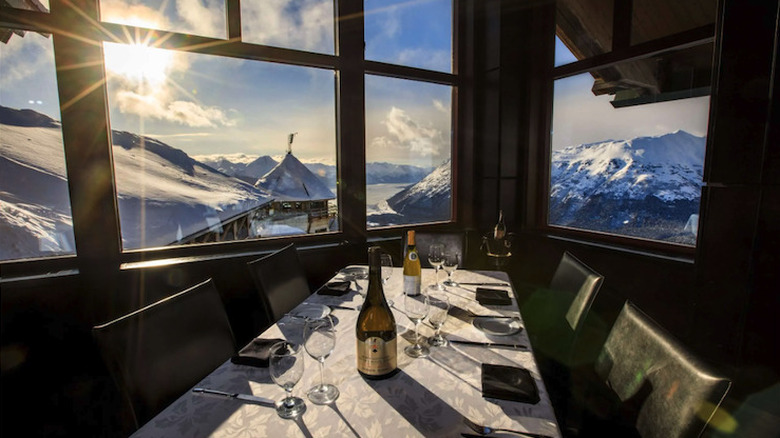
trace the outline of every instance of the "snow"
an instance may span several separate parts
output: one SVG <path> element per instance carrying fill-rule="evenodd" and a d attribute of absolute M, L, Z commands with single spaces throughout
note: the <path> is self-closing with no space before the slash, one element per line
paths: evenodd
<path fill-rule="evenodd" d="M 280 163 L 256 182 L 255 186 L 267 190 L 276 200 L 293 201 L 320 200 L 336 199 L 335 194 L 315 175 L 292 154 L 288 153 Z"/>

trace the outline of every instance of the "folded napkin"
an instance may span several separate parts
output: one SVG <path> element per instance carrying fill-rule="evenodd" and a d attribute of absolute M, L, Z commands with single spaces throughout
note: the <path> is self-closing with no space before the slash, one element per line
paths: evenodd
<path fill-rule="evenodd" d="M 333 280 L 326 284 L 317 294 L 323 295 L 340 296 L 346 294 L 350 290 L 351 282 L 342 280 Z"/>
<path fill-rule="evenodd" d="M 232 362 L 236 364 L 253 366 L 258 367 L 268 367 L 269 362 L 270 350 L 273 345 L 284 340 L 285 339 L 267 339 L 255 338 L 247 345 L 240 350 L 237 355 L 234 355 L 231 359 Z"/>
<path fill-rule="evenodd" d="M 483 397 L 495 398 L 533 404 L 538 403 L 540 399 L 537 386 L 535 381 L 527 369 L 508 366 L 482 363 L 482 389 Z"/>
<path fill-rule="evenodd" d="M 476 300 L 483 305 L 508 305 L 512 303 L 507 291 L 503 290 L 479 287 L 476 290 Z"/>

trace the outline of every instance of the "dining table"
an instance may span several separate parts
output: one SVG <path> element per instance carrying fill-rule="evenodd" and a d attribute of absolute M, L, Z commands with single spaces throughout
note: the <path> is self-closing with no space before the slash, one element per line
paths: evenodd
<path fill-rule="evenodd" d="M 296 419 L 281 419 L 272 405 L 234 397 L 207 396 L 200 392 L 188 391 L 135 432 L 132 437 L 364 437 L 470 437 L 482 435 L 467 425 L 468 421 L 491 427 L 526 432 L 537 438 L 561 436 L 552 405 L 535 360 L 509 276 L 505 272 L 459 269 L 451 277 L 458 285 L 436 287 L 437 279 L 444 280 L 446 275 L 427 268 L 422 271 L 422 290 L 435 290 L 449 297 L 451 309 L 440 331 L 449 342 L 447 346 L 431 347 L 428 357 L 412 358 L 404 353 L 404 348 L 415 341 L 415 326 L 406 316 L 403 305 L 403 276 L 401 267 L 392 267 L 383 289 L 397 324 L 398 373 L 384 380 L 368 380 L 359 374 L 356 367 L 356 322 L 368 285 L 367 276 L 354 274 L 368 271 L 366 265 L 351 265 L 340 271 L 330 281 L 349 280 L 349 289 L 342 294 L 334 293 L 324 285 L 297 307 L 257 336 L 261 339 L 282 339 L 302 344 L 305 319 L 300 316 L 302 310 L 322 309 L 333 319 L 336 329 L 336 346 L 324 363 L 324 381 L 338 387 L 340 394 L 336 401 L 328 405 L 316 405 L 306 398 L 307 390 L 320 382 L 319 362 L 306 356 L 303 376 L 293 389 L 293 394 L 305 400 L 307 410 Z M 268 368 L 234 363 L 228 360 L 193 387 L 278 401 L 285 397 L 285 391 L 273 382 Z M 538 398 L 524 401 L 491 397 L 483 393 L 483 364 L 504 366 L 527 371 Z M 480 287 L 495 291 L 506 291 L 511 303 L 502 305 L 482 304 L 475 298 Z M 419 327 L 420 338 L 425 340 L 435 333 L 426 319 Z M 494 432 L 486 436 L 524 436 L 514 433 Z M 497 331 L 486 322 L 499 322 Z M 503 320 L 508 330 L 499 329 Z"/>

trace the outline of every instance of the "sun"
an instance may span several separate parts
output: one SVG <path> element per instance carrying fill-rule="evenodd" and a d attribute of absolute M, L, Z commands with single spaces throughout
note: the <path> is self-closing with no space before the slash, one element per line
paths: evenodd
<path fill-rule="evenodd" d="M 107 70 L 113 73 L 135 82 L 153 86 L 162 85 L 167 79 L 169 71 L 172 67 L 173 55 L 172 51 L 154 48 L 141 43 L 125 44 L 120 44 L 105 42 L 104 47 L 105 66 Z"/>

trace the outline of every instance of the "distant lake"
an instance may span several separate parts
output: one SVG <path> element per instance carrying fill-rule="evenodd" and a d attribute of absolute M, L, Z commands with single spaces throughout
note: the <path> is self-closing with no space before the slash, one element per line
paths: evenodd
<path fill-rule="evenodd" d="M 381 202 L 386 200 L 410 185 L 409 183 L 397 184 L 399 183 L 385 183 L 381 184 L 369 184 L 366 188 L 366 203 L 369 207 L 380 203 Z"/>

